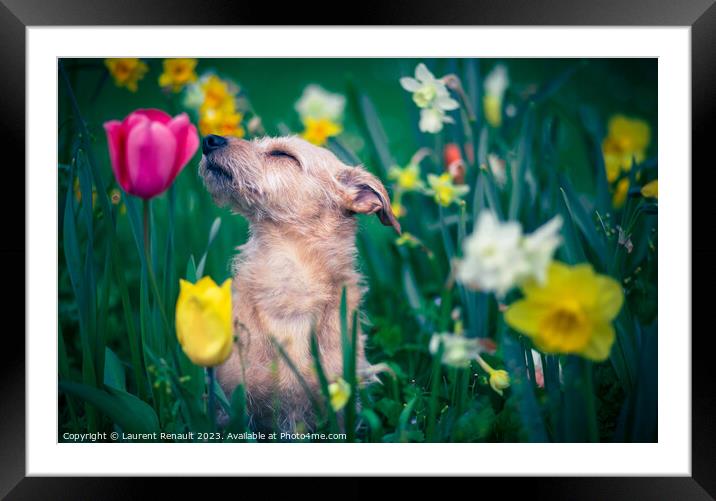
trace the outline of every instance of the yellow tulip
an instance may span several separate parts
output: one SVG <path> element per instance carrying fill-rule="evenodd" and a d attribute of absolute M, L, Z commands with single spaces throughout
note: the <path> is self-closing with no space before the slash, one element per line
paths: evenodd
<path fill-rule="evenodd" d="M 594 361 L 603 361 L 608 357 L 615 338 L 615 331 L 611 323 L 620 311 L 624 299 L 623 290 L 619 283 L 610 277 L 596 274 L 589 263 L 570 266 L 554 261 L 548 271 L 546 284 L 540 285 L 533 281 L 522 286 L 524 298 L 510 305 L 505 314 L 505 320 L 512 328 L 531 338 L 537 349 L 545 353 L 577 354 Z"/>
<path fill-rule="evenodd" d="M 231 300 L 231 280 L 227 279 L 220 287 L 210 277 L 204 277 L 195 284 L 185 280 L 180 280 L 180 292 L 176 307 L 176 331 L 178 340 L 184 352 L 194 364 L 206 367 L 216 366 L 224 362 L 229 356 L 233 343 L 232 313 Z"/>

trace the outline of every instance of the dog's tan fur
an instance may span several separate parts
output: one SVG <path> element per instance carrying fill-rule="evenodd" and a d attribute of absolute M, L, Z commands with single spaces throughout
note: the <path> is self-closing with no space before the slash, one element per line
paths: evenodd
<path fill-rule="evenodd" d="M 290 368 L 276 352 L 272 339 L 280 344 L 315 393 L 319 390 L 310 349 L 310 333 L 315 332 L 319 344 L 322 365 L 329 380 L 336 380 L 342 373 L 342 355 L 339 312 L 342 289 L 346 287 L 348 319 L 358 307 L 365 289 L 361 276 L 356 270 L 355 213 L 377 214 L 383 223 L 401 231 L 393 215 L 388 195 L 380 180 L 360 167 L 348 167 L 328 150 L 314 146 L 294 136 L 247 141 L 230 137 L 227 145 L 203 156 L 199 173 L 217 205 L 230 207 L 250 221 L 250 238 L 233 261 L 233 311 L 237 340 L 231 356 L 218 370 L 219 382 L 229 396 L 238 384 L 244 384 L 253 424 L 257 429 L 271 427 L 277 419 L 281 429 L 293 429 L 302 422 L 310 429 L 314 421 L 310 399 Z M 359 331 L 357 353 L 359 374 L 368 380 L 374 370 L 364 356 L 364 335 Z"/>

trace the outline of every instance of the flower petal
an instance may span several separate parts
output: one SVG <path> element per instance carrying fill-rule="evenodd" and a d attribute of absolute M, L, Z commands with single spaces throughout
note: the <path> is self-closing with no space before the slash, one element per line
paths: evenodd
<path fill-rule="evenodd" d="M 111 164 L 115 177 L 120 185 L 125 191 L 129 191 L 130 186 L 126 163 L 125 147 L 126 143 L 126 134 L 121 122 L 114 120 L 103 123 L 107 138 Z"/>
<path fill-rule="evenodd" d="M 421 88 L 421 84 L 418 81 L 411 77 L 401 77 L 400 82 L 401 86 L 407 91 L 411 92 L 415 92 Z"/>
<path fill-rule="evenodd" d="M 168 125 L 176 140 L 177 148 L 177 152 L 171 178 L 173 180 L 192 157 L 197 150 L 199 145 L 199 140 L 196 128 L 190 121 L 187 113 L 181 113 L 172 119 Z"/>
<path fill-rule="evenodd" d="M 173 167 L 176 154 L 176 141 L 171 131 L 161 123 L 144 120 L 133 127 L 129 133 L 127 140 L 127 162 L 129 178 L 132 186 L 131 193 L 145 199 L 151 198 L 163 192 L 168 186 Z"/>
<path fill-rule="evenodd" d="M 541 322 L 544 317 L 549 311 L 540 304 L 532 301 L 523 300 L 519 300 L 509 306 L 505 314 L 505 320 L 510 327 L 522 333 L 530 336 L 534 336 L 538 334 Z"/>
<path fill-rule="evenodd" d="M 459 102 L 454 99 L 450 97 L 445 96 L 437 97 L 437 103 L 438 107 L 445 111 L 450 111 L 455 110 L 459 108 Z"/>
<path fill-rule="evenodd" d="M 170 115 L 163 111 L 158 109 L 151 108 L 147 109 L 139 109 L 134 111 L 133 114 L 137 114 L 145 116 L 152 121 L 156 121 L 163 124 L 167 124 L 173 119 Z"/>
<path fill-rule="evenodd" d="M 600 318 L 611 321 L 617 316 L 623 304 L 624 297 L 622 288 L 618 282 L 610 277 L 604 276 L 596 276 L 597 294 L 595 307 L 596 311 Z"/>
<path fill-rule="evenodd" d="M 434 76 L 428 69 L 424 63 L 420 63 L 416 66 L 415 75 L 417 80 L 424 83 L 434 81 Z"/>
<path fill-rule="evenodd" d="M 594 324 L 593 331 L 588 343 L 581 352 L 581 355 L 594 361 L 602 361 L 608 358 L 610 351 L 615 339 L 615 332 L 613 326 L 607 322 Z"/>

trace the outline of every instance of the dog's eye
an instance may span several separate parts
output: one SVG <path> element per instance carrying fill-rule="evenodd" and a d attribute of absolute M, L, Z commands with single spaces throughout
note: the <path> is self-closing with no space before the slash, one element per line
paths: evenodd
<path fill-rule="evenodd" d="M 273 150 L 268 153 L 270 157 L 283 158 L 284 158 L 297 162 L 297 159 L 292 155 L 284 151 L 280 150 Z"/>

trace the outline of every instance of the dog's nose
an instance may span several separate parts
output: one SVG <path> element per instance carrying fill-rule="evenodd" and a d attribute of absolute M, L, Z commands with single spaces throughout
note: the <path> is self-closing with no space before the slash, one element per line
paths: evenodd
<path fill-rule="evenodd" d="M 202 153 L 207 154 L 224 146 L 227 144 L 227 140 L 225 137 L 211 134 L 203 138 L 202 145 Z"/>

